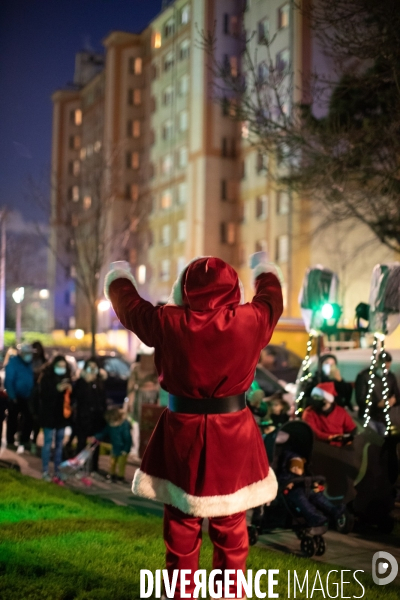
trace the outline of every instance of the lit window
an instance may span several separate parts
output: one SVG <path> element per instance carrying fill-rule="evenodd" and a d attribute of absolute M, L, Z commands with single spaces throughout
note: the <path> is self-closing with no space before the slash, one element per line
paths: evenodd
<path fill-rule="evenodd" d="M 173 67 L 174 63 L 174 54 L 171 52 L 170 52 L 166 54 L 164 58 L 164 71 L 168 71 Z"/>
<path fill-rule="evenodd" d="M 132 169 L 138 169 L 139 167 L 139 153 L 137 152 L 133 152 L 131 156 L 131 165 Z"/>
<path fill-rule="evenodd" d="M 290 199 L 288 192 L 280 190 L 278 191 L 277 192 L 277 213 L 280 215 L 285 215 L 289 213 L 289 209 Z"/>
<path fill-rule="evenodd" d="M 281 75 L 283 75 L 287 73 L 289 66 L 290 58 L 290 54 L 288 49 L 285 49 L 281 51 L 276 55 L 276 66 L 277 72 Z"/>
<path fill-rule="evenodd" d="M 76 320 L 75 316 L 70 316 L 69 319 L 69 328 L 71 329 L 75 329 L 76 327 Z"/>
<path fill-rule="evenodd" d="M 269 38 L 269 21 L 268 19 L 264 19 L 258 23 L 258 43 L 261 44 L 267 42 Z"/>
<path fill-rule="evenodd" d="M 87 155 L 88 157 L 92 156 L 93 152 L 93 144 L 88 144 L 87 149 Z"/>
<path fill-rule="evenodd" d="M 87 195 L 88 196 L 84 196 L 83 201 L 83 205 L 84 209 L 88 210 L 91 206 L 92 202 L 92 200 L 91 196 Z"/>
<path fill-rule="evenodd" d="M 76 109 L 74 112 L 74 124 L 78 126 L 82 124 L 82 110 L 80 109 Z"/>
<path fill-rule="evenodd" d="M 237 77 L 238 73 L 238 61 L 236 56 L 231 56 L 229 60 L 230 69 L 230 73 L 232 77 Z"/>
<path fill-rule="evenodd" d="M 173 88 L 170 86 L 169 86 L 164 90 L 162 98 L 163 100 L 163 104 L 166 105 L 166 106 L 171 104 L 173 100 Z"/>
<path fill-rule="evenodd" d="M 189 88 L 189 76 L 187 75 L 183 75 L 179 81 L 179 93 L 181 96 L 185 96 L 188 94 Z"/>
<path fill-rule="evenodd" d="M 232 221 L 227 223 L 223 222 L 220 227 L 220 235 L 221 243 L 227 244 L 231 245 L 235 243 L 235 225 Z"/>
<path fill-rule="evenodd" d="M 180 21 L 182 25 L 188 24 L 190 19 L 190 7 L 189 5 L 185 5 L 181 10 L 181 16 Z"/>
<path fill-rule="evenodd" d="M 267 167 L 267 156 L 264 151 L 258 150 L 256 160 L 256 172 L 259 174 L 266 171 Z"/>
<path fill-rule="evenodd" d="M 80 161 L 78 160 L 74 160 L 72 163 L 72 173 L 74 176 L 78 176 L 80 173 Z"/>
<path fill-rule="evenodd" d="M 84 148 L 83 147 L 80 151 L 80 158 L 81 160 L 85 160 L 86 156 L 86 149 Z"/>
<path fill-rule="evenodd" d="M 136 105 L 140 105 L 142 100 L 141 94 L 141 90 L 139 89 L 135 89 L 133 93 L 133 104 Z"/>
<path fill-rule="evenodd" d="M 186 203 L 187 197 L 187 186 L 186 182 L 183 182 L 178 185 L 178 203 L 181 205 Z"/>
<path fill-rule="evenodd" d="M 138 57 L 134 59 L 133 70 L 134 74 L 138 75 L 142 73 L 142 58 Z"/>
<path fill-rule="evenodd" d="M 167 189 L 162 192 L 161 199 L 161 208 L 164 210 L 170 208 L 172 205 L 172 191 L 169 189 Z"/>
<path fill-rule="evenodd" d="M 175 29 L 174 18 L 170 19 L 165 23 L 164 30 L 164 34 L 166 38 L 167 38 L 173 34 Z"/>
<path fill-rule="evenodd" d="M 179 167 L 182 168 L 187 166 L 188 162 L 188 150 L 186 146 L 179 148 Z"/>
<path fill-rule="evenodd" d="M 156 49 L 160 48 L 162 39 L 161 38 L 161 33 L 157 32 L 154 33 L 153 42 L 153 47 Z"/>
<path fill-rule="evenodd" d="M 140 137 L 141 131 L 141 124 L 139 120 L 134 120 L 132 126 L 132 133 L 134 138 L 136 138 Z"/>
<path fill-rule="evenodd" d="M 284 5 L 278 9 L 278 29 L 282 29 L 288 27 L 289 23 L 289 4 Z"/>
<path fill-rule="evenodd" d="M 256 198 L 256 218 L 262 220 L 260 219 L 264 219 L 267 217 L 268 207 L 268 199 L 266 195 L 261 195 Z"/>
<path fill-rule="evenodd" d="M 144 265 L 139 265 L 137 269 L 137 279 L 139 284 L 143 285 L 146 281 L 146 266 Z"/>
<path fill-rule="evenodd" d="M 188 112 L 186 111 L 182 111 L 179 116 L 179 130 L 182 132 L 187 131 L 188 127 Z"/>
<path fill-rule="evenodd" d="M 99 140 L 95 142 L 93 148 L 94 146 L 94 150 L 97 154 L 100 150 L 102 145 L 101 140 L 100 142 Z"/>
<path fill-rule="evenodd" d="M 77 273 L 75 265 L 71 265 L 70 268 L 70 277 L 72 278 L 76 278 L 77 274 Z"/>
<path fill-rule="evenodd" d="M 139 196 L 139 188 L 138 184 L 128 184 L 127 187 L 127 197 L 131 200 L 135 202 L 138 200 Z"/>
<path fill-rule="evenodd" d="M 70 148 L 75 150 L 80 149 L 81 145 L 81 137 L 77 135 L 70 137 Z"/>
<path fill-rule="evenodd" d="M 190 42 L 189 40 L 185 40 L 180 44 L 179 51 L 179 56 L 180 60 L 185 60 L 189 58 L 190 54 Z"/>
<path fill-rule="evenodd" d="M 249 124 L 247 121 L 242 123 L 241 130 L 242 138 L 247 139 L 248 139 L 249 135 Z"/>
<path fill-rule="evenodd" d="M 170 244 L 171 240 L 171 226 L 167 224 L 162 227 L 161 237 L 161 241 L 162 245 L 167 246 Z"/>
<path fill-rule="evenodd" d="M 288 235 L 282 235 L 277 238 L 276 243 L 276 260 L 281 263 L 284 263 L 288 261 L 289 253 L 289 239 Z"/>
<path fill-rule="evenodd" d="M 186 221 L 182 220 L 179 220 L 177 226 L 177 233 L 178 241 L 181 242 L 185 241 L 186 239 Z"/>
<path fill-rule="evenodd" d="M 73 186 L 72 189 L 72 199 L 74 202 L 78 202 L 80 198 L 79 186 Z"/>
<path fill-rule="evenodd" d="M 164 124 L 162 128 L 162 136 L 163 140 L 171 140 L 173 136 L 173 125 L 172 120 L 167 120 Z"/>
<path fill-rule="evenodd" d="M 161 281 L 169 281 L 170 277 L 170 261 L 169 259 L 165 259 L 161 261 L 161 266 L 160 277 Z"/>
<path fill-rule="evenodd" d="M 173 164 L 173 159 L 171 154 L 166 154 L 168 155 L 165 155 L 162 161 L 162 173 L 165 175 L 170 174 L 172 170 Z"/>

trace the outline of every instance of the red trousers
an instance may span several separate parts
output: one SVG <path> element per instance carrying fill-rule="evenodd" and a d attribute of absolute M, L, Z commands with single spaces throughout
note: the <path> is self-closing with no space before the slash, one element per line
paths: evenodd
<path fill-rule="evenodd" d="M 164 515 L 164 539 L 166 547 L 166 566 L 171 583 L 173 570 L 189 569 L 192 573 L 185 578 L 190 580 L 190 585 L 186 585 L 186 593 L 190 592 L 191 598 L 195 587 L 192 574 L 199 569 L 199 556 L 202 538 L 202 528 L 203 518 L 190 516 L 171 506 L 165 504 Z M 219 579 L 223 580 L 224 569 L 242 570 L 246 574 L 246 561 L 249 546 L 245 511 L 230 516 L 209 518 L 209 535 L 214 547 L 213 556 L 213 569 L 222 569 L 222 575 Z M 180 599 L 180 577 L 178 578 L 174 599 Z M 235 582 L 234 586 L 230 586 L 230 593 L 236 592 L 236 578 L 233 574 L 229 579 Z"/>

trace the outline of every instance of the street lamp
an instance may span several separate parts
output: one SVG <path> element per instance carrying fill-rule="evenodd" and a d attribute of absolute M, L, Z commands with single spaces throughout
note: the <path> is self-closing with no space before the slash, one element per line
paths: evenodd
<path fill-rule="evenodd" d="M 12 297 L 16 304 L 16 337 L 17 345 L 21 340 L 21 322 L 22 308 L 21 304 L 24 298 L 24 287 L 19 287 L 12 293 Z"/>

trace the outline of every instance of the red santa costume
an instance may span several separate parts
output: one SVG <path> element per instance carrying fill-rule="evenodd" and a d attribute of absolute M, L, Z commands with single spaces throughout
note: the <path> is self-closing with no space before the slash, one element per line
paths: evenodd
<path fill-rule="evenodd" d="M 170 393 L 170 407 L 163 412 L 153 433 L 133 482 L 132 490 L 134 494 L 165 503 L 164 534 L 167 551 L 167 568 L 171 574 L 174 569 L 198 569 L 202 519 L 209 516 L 210 537 L 214 545 L 213 569 L 244 569 L 249 545 L 244 511 L 275 499 L 277 489 L 276 477 L 269 467 L 261 436 L 250 410 L 245 407 L 244 394 L 251 385 L 261 349 L 267 345 L 283 309 L 281 286 L 274 265 L 258 265 L 255 271 L 255 295 L 251 303 L 241 304 L 241 290 L 238 276 L 233 268 L 219 258 L 203 257 L 190 262 L 175 284 L 171 296 L 174 302 L 162 307 L 155 307 L 138 294 L 133 276 L 125 270 L 111 271 L 106 278 L 106 292 L 121 323 L 136 334 L 147 345 L 155 348 L 155 362 L 161 386 Z M 175 598 L 181 598 L 178 584 Z M 190 594 L 195 589 L 191 581 Z"/>

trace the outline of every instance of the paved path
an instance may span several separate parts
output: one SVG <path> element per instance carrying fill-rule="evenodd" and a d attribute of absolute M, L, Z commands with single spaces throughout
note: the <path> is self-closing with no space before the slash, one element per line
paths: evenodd
<path fill-rule="evenodd" d="M 398 537 L 391 535 L 360 536 L 357 534 L 343 535 L 330 530 L 325 536 L 327 550 L 323 557 L 314 557 L 315 561 L 337 565 L 346 569 L 371 571 L 372 559 L 373 554 L 379 550 L 385 550 L 391 553 L 400 562 L 400 541 Z M 89 488 L 74 478 L 70 478 L 67 484 L 69 488 L 86 494 L 90 496 L 95 496 L 110 500 L 116 504 L 143 510 L 159 516 L 163 515 L 163 504 L 155 502 L 133 496 L 129 484 L 110 484 L 104 478 L 94 480 Z M 260 536 L 257 545 L 273 551 L 301 556 L 300 543 L 296 536 L 291 531 L 278 531 L 272 534 Z M 40 479 L 41 475 L 41 459 L 28 453 L 19 455 L 3 448 L 0 452 L 0 459 L 13 461 L 19 464 L 22 473 Z M 131 481 L 138 464 L 127 463 L 126 480 Z M 101 455 L 99 465 L 101 470 L 107 471 L 109 458 Z M 397 504 L 396 517 L 400 522 L 400 505 Z M 204 529 L 207 529 L 207 523 L 205 519 Z M 400 584 L 400 574 L 397 579 Z"/>

